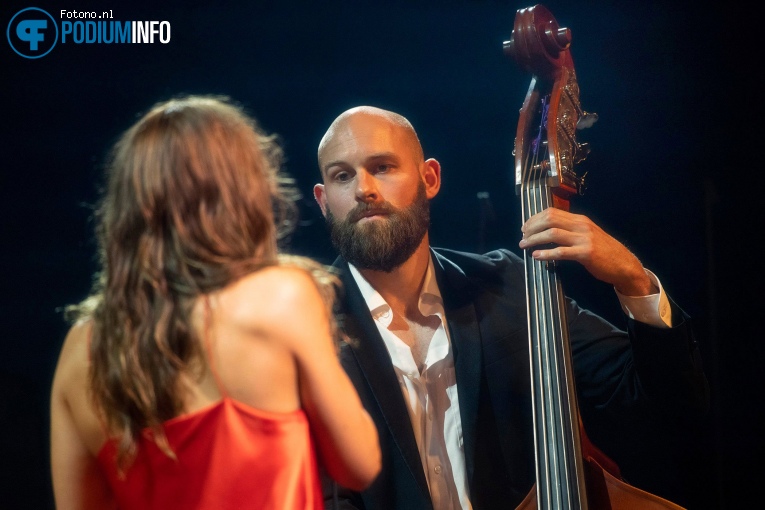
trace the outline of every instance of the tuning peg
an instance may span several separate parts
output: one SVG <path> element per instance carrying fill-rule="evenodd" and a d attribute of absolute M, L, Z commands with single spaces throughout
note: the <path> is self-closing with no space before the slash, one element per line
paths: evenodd
<path fill-rule="evenodd" d="M 585 129 L 591 127 L 598 119 L 598 113 L 591 113 L 583 111 L 577 122 L 576 129 Z"/>
<path fill-rule="evenodd" d="M 584 193 L 587 187 L 585 180 L 589 172 L 585 172 L 578 180 L 577 191 L 579 195 L 584 195 Z"/>
<path fill-rule="evenodd" d="M 576 149 L 574 155 L 574 160 L 575 164 L 578 164 L 586 159 L 589 154 L 590 154 L 591 150 L 590 146 L 588 142 L 584 142 L 582 143 L 576 143 Z"/>

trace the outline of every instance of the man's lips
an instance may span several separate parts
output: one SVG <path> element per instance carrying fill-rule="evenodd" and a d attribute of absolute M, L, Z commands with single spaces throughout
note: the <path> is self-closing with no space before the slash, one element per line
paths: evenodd
<path fill-rule="evenodd" d="M 362 219 L 375 217 L 386 216 L 390 214 L 390 211 L 383 209 L 368 209 L 355 214 L 352 221 L 355 222 L 361 221 Z"/>

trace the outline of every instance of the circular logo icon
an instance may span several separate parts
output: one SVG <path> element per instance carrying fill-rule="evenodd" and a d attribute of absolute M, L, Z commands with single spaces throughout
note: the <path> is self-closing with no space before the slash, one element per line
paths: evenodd
<path fill-rule="evenodd" d="M 30 59 L 36 59 L 47 55 L 57 43 L 58 37 L 58 28 L 55 20 L 50 14 L 43 10 L 35 7 L 29 7 L 17 12 L 11 19 L 7 28 L 7 39 L 12 49 L 20 56 Z"/>

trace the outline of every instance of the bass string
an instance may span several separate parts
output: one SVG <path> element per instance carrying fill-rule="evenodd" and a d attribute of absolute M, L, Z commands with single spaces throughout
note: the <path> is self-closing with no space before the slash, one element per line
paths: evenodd
<path fill-rule="evenodd" d="M 531 370 L 535 374 L 532 398 L 535 408 L 534 424 L 537 441 L 537 493 L 541 507 L 566 508 L 572 500 L 567 474 L 569 461 L 564 444 L 566 414 L 562 408 L 559 362 L 563 353 L 559 349 L 559 326 L 554 319 L 558 310 L 558 282 L 553 263 L 535 260 L 528 252 L 524 252 L 524 260 L 527 272 L 527 305 L 529 309 L 529 324 L 531 348 Z M 539 162 L 549 161 L 549 146 L 543 138 L 547 125 L 548 97 L 541 99 L 539 133 L 531 143 L 533 149 L 526 153 L 525 169 L 521 197 L 524 222 L 531 216 L 553 205 L 552 196 L 547 180 L 547 166 Z"/>

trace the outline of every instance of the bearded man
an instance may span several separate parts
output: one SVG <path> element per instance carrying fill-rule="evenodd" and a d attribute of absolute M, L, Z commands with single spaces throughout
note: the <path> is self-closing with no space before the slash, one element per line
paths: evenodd
<path fill-rule="evenodd" d="M 529 493 L 535 481 L 535 470 L 524 268 L 523 260 L 507 249 L 480 255 L 429 246 L 429 204 L 441 187 L 441 166 L 434 158 L 425 159 L 417 134 L 406 117 L 367 105 L 346 110 L 333 121 L 320 142 L 317 155 L 323 183 L 314 186 L 314 195 L 325 217 L 333 243 L 340 256 L 335 263 L 341 274 L 343 288 L 338 318 L 349 341 L 340 350 L 341 361 L 378 428 L 384 467 L 374 483 L 362 493 L 348 490 L 326 479 L 326 507 L 377 510 L 423 509 L 450 510 L 515 508 Z M 567 299 L 567 311 L 581 418 L 596 431 L 617 422 L 642 427 L 648 414 L 665 421 L 700 416 L 708 409 L 708 387 L 687 315 L 667 296 L 658 279 L 629 250 L 586 217 L 551 208 L 532 216 L 523 226 L 519 247 L 538 260 L 573 260 L 582 264 L 595 278 L 612 284 L 625 312 L 626 332 Z M 598 436 L 589 435 L 596 446 Z"/>

